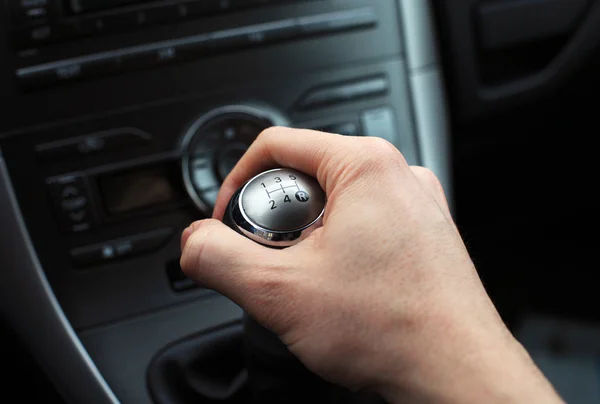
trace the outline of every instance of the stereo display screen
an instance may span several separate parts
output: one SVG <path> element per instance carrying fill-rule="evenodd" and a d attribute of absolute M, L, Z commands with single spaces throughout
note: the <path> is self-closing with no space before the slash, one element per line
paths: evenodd
<path fill-rule="evenodd" d="M 154 166 L 113 174 L 104 175 L 99 178 L 99 185 L 103 197 L 106 210 L 110 215 L 121 214 L 135 210 L 159 204 L 175 201 L 181 199 L 181 192 L 174 178 L 174 170 L 167 163 L 162 165 Z"/>

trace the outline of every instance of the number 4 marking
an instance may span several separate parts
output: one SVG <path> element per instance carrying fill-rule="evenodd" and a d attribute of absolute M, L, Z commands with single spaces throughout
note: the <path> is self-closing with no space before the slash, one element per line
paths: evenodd
<path fill-rule="evenodd" d="M 291 203 L 291 200 L 289 196 L 287 194 L 284 199 L 284 202 L 287 203 Z"/>

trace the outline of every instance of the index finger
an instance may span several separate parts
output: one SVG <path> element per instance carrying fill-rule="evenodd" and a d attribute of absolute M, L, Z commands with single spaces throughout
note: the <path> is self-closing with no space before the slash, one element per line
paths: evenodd
<path fill-rule="evenodd" d="M 295 129 L 283 127 L 272 127 L 263 131 L 257 138 L 224 181 L 218 196 L 213 213 L 213 218 L 221 219 L 223 215 L 229 200 L 238 188 L 253 176 L 265 170 L 278 167 L 288 167 L 303 172 L 316 178 L 327 194 L 329 185 L 331 186 L 331 172 L 327 169 L 339 153 L 347 153 L 355 147 L 353 138 L 339 135 L 304 129 Z"/>

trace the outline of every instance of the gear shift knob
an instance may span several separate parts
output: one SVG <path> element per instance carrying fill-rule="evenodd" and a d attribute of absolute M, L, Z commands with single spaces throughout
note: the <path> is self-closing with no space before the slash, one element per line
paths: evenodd
<path fill-rule="evenodd" d="M 235 192 L 229 203 L 223 218 L 224 223 L 239 233 L 258 243 L 273 248 L 285 248 L 300 242 L 321 226 L 326 203 L 326 194 L 314 178 L 303 173 L 287 168 L 278 168 L 261 173 L 250 180 Z M 336 402 L 336 389 L 307 370 L 301 362 L 293 356 L 275 334 L 263 327 L 249 316 L 244 315 L 244 338 L 246 361 L 254 402 L 263 404 L 280 403 Z"/>
<path fill-rule="evenodd" d="M 307 237 L 314 230 L 322 225 L 322 219 L 326 203 L 326 196 L 316 179 L 303 173 L 288 168 L 278 168 L 261 173 L 250 180 L 235 193 L 228 205 L 223 221 L 234 230 L 258 243 L 274 248 L 284 248 L 295 244 Z"/>

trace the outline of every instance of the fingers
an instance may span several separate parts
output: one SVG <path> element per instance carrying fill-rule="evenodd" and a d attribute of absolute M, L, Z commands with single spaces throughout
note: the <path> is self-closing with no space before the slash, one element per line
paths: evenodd
<path fill-rule="evenodd" d="M 341 148 L 348 149 L 352 147 L 350 138 L 311 130 L 296 129 L 281 127 L 272 127 L 262 132 L 234 168 L 225 180 L 221 188 L 214 210 L 213 217 L 218 219 L 222 218 L 226 205 L 233 194 L 240 186 L 253 176 L 265 170 L 278 167 L 289 167 L 315 177 L 326 191 L 327 183 L 331 182 L 328 177 L 329 172 L 326 168 L 339 152 Z"/>
<path fill-rule="evenodd" d="M 185 274 L 198 283 L 206 287 L 217 291 L 241 305 L 251 304 L 252 297 L 266 293 L 260 285 L 272 284 L 281 277 L 283 265 L 279 265 L 278 251 L 266 248 L 240 235 L 217 220 L 210 219 L 195 222 L 183 232 L 181 242 L 182 246 L 181 267 Z"/>
<path fill-rule="evenodd" d="M 263 131 L 237 164 L 222 185 L 213 214 L 214 218 L 221 219 L 229 200 L 235 191 L 246 181 L 263 170 L 279 167 L 287 167 L 301 171 L 316 178 L 328 195 L 339 182 L 340 176 L 347 174 L 349 170 L 354 169 L 357 173 L 361 164 L 366 163 L 382 163 L 381 157 L 385 156 L 383 163 L 391 159 L 403 166 L 407 166 L 402 154 L 392 145 L 388 142 L 378 138 L 351 137 L 309 130 L 287 128 L 281 127 L 273 127 Z"/>

